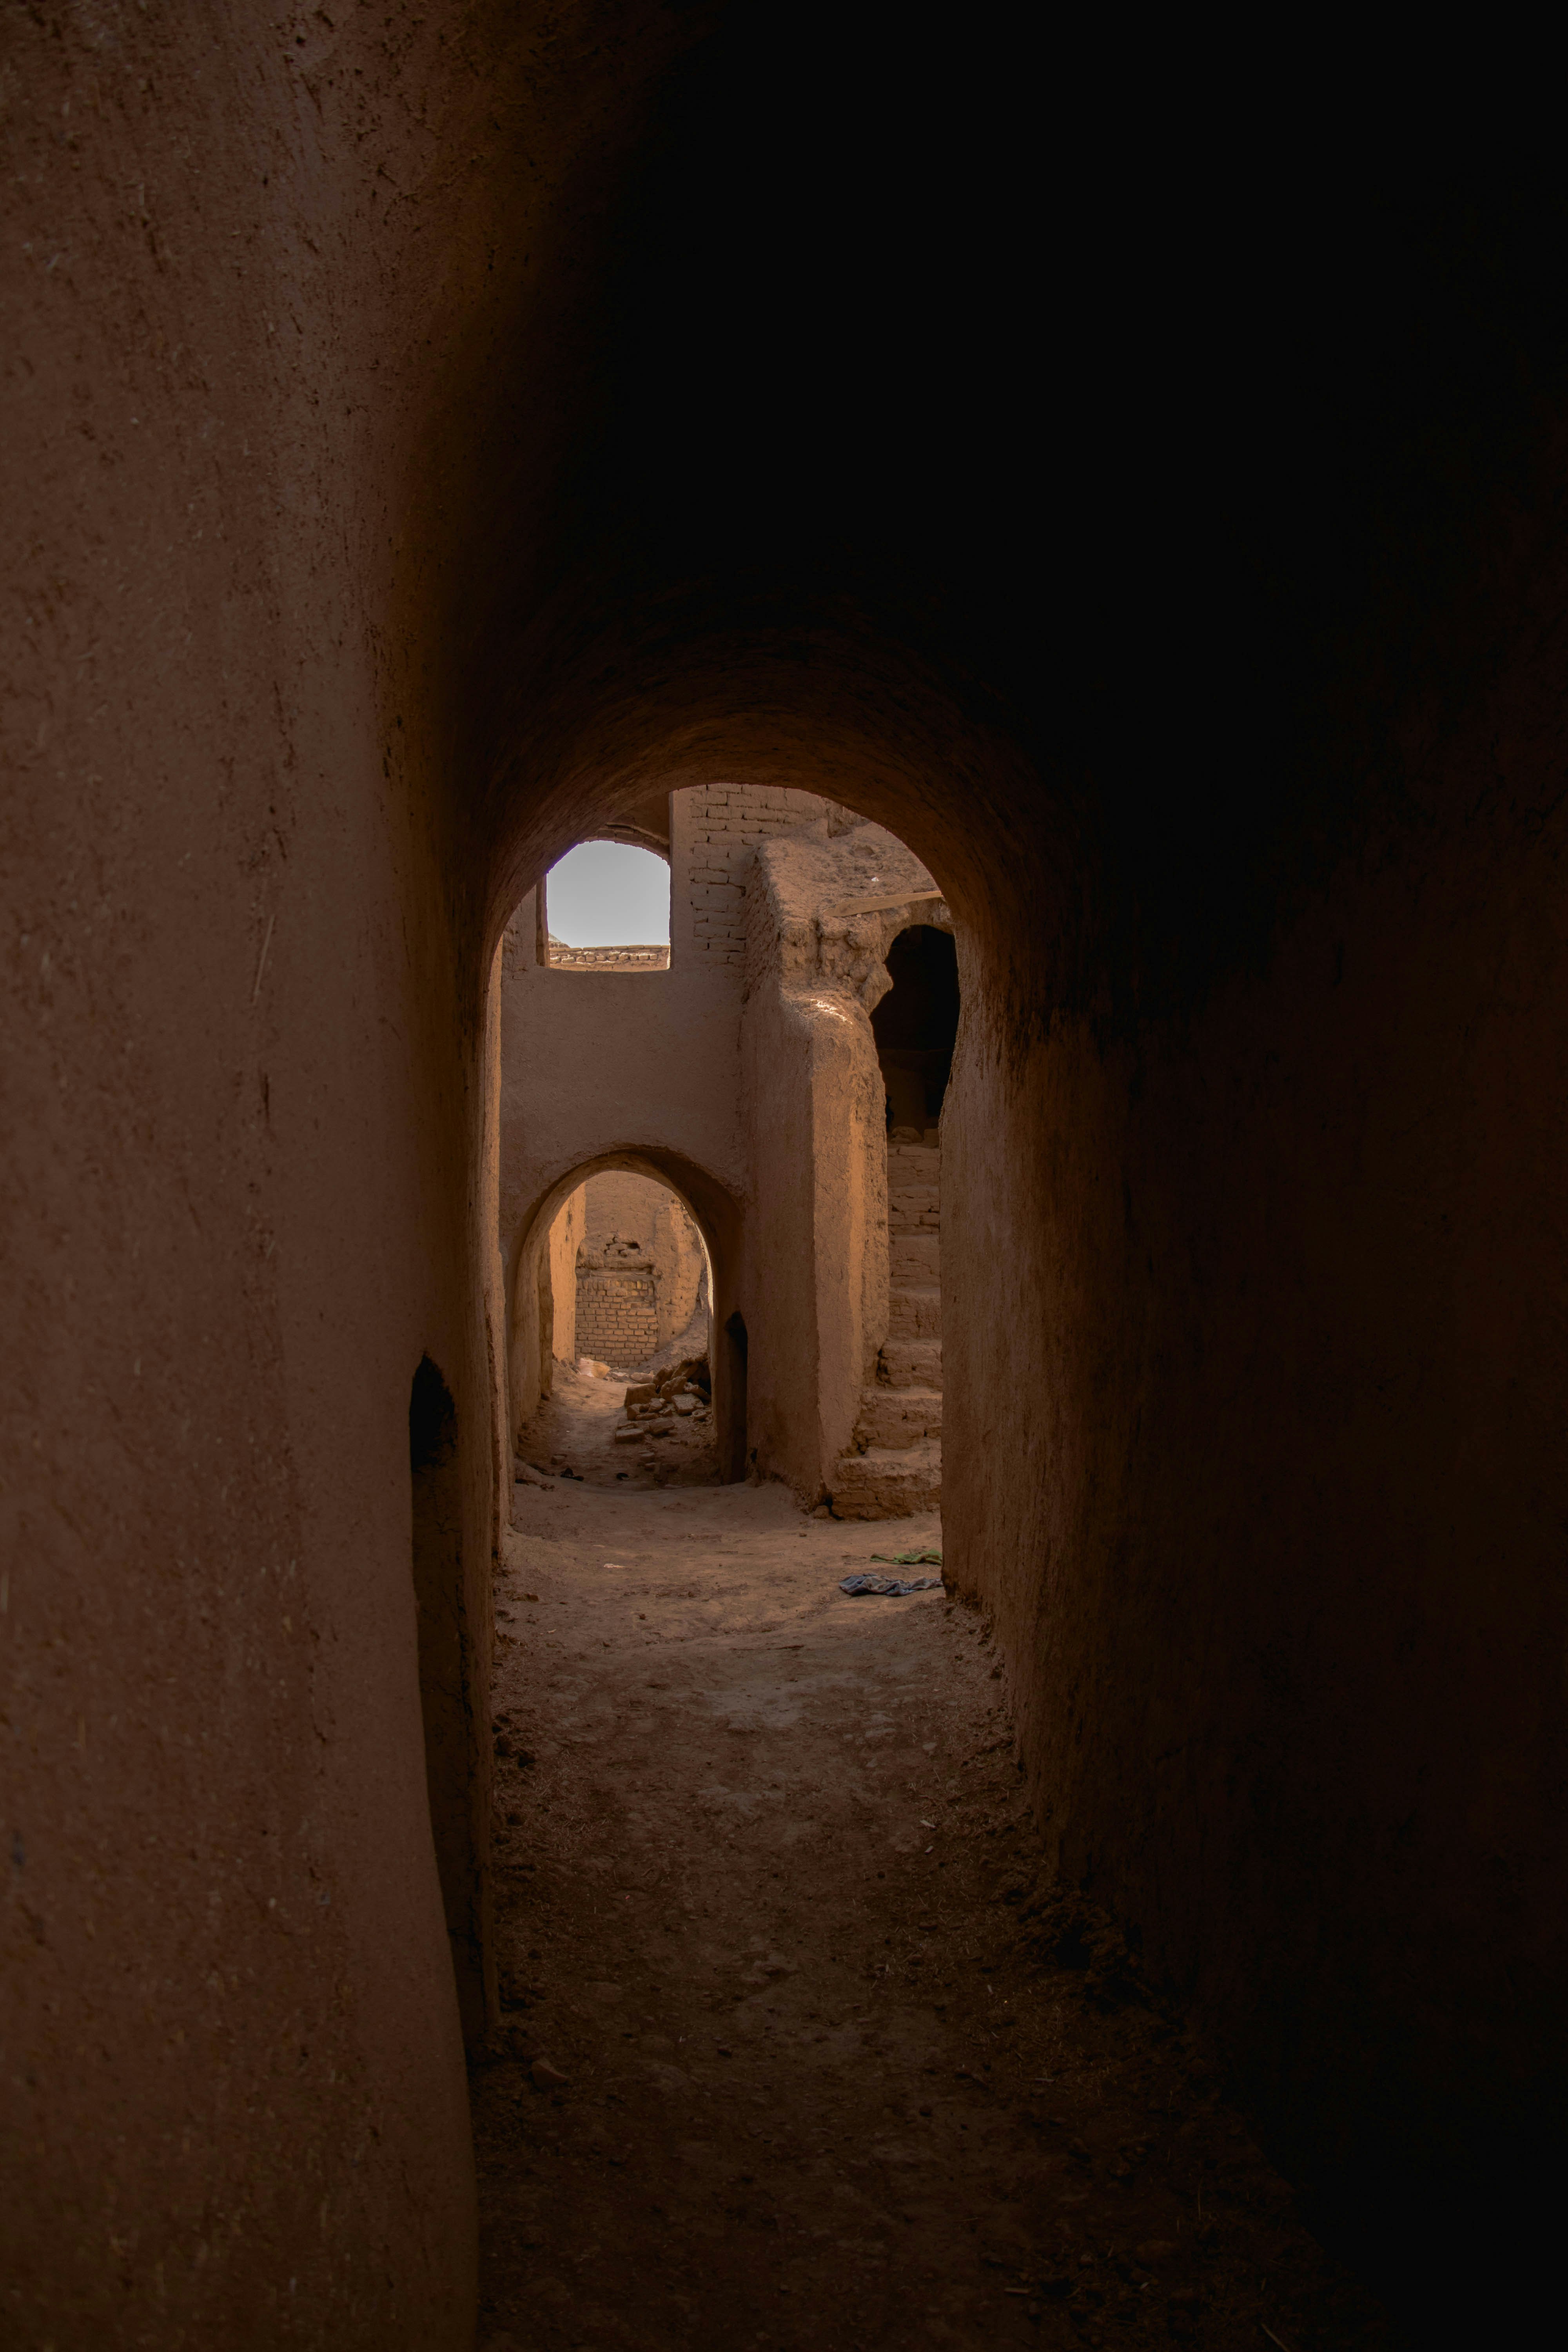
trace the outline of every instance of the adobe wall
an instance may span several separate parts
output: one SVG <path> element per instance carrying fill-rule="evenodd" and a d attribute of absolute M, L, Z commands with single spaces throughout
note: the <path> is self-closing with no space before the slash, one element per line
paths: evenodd
<path fill-rule="evenodd" d="M 582 1349 L 577 1338 L 577 1257 L 588 1230 L 588 1186 L 576 1187 L 557 1213 L 549 1229 L 547 1276 L 551 1307 L 551 1354 L 554 1360 L 574 1367 Z"/>
<path fill-rule="evenodd" d="M 1527 2264 L 1558 2133 L 1551 2116 L 1568 2049 L 1556 1979 L 1563 1937 L 1555 1818 L 1568 1758 L 1562 1717 L 1563 1590 L 1540 1575 L 1542 1542 L 1568 1506 L 1563 1459 L 1547 1433 L 1567 1374 L 1559 1200 L 1568 961 L 1562 832 L 1548 848 L 1525 816 L 1466 809 L 1487 756 L 1480 742 L 1426 779 L 1427 838 L 1350 862 L 1279 936 L 1266 972 L 1227 981 L 1196 1019 L 1151 1023 L 1109 1051 L 1078 1021 L 1015 1063 L 1002 1127 L 970 970 L 955 1103 L 944 1118 L 943 1273 L 966 1300 L 947 1324 L 949 1571 L 998 1612 L 1030 1780 L 1068 1876 L 1138 1927 L 1151 1969 L 1192 1994 L 1289 2173 L 1316 2185 L 1323 2224 L 1399 2296 L 1392 2252 L 1442 2213 Z M 996 1329 L 1016 1334 L 1016 1298 L 1037 1298 L 1046 1353 L 1028 1383 L 987 1379 Z M 1468 2151 L 1490 2142 L 1499 2169 L 1483 2189 Z"/>
<path fill-rule="evenodd" d="M 683 1205 L 672 1198 L 658 1207 L 655 1245 L 659 1269 L 658 1293 L 659 1346 L 664 1346 L 689 1329 L 702 1300 L 707 1269 L 700 1232 Z"/>
<path fill-rule="evenodd" d="M 18 2347 L 331 2347 L 331 2352 L 469 2352 L 474 2321 L 474 2190 L 462 2041 L 427 1801 L 412 1563 L 410 1388 L 427 1352 L 457 1400 L 458 1536 L 474 1817 L 488 1814 L 487 1666 L 494 1452 L 487 1339 L 491 1221 L 481 1217 L 488 955 L 469 899 L 450 886 L 451 805 L 403 666 L 388 542 L 415 386 L 396 310 L 442 334 L 440 274 L 387 227 L 341 139 L 324 19 L 294 48 L 258 14 L 107 9 L 95 17 L 7 22 L 5 310 L 14 363 L 0 453 L 8 553 L 4 850 L 8 920 L 5 1611 L 8 1901 L 0 1980 L 6 2029 L 1 2334 Z M 412 166 L 422 134 L 368 81 L 356 102 L 394 174 Z"/>
<path fill-rule="evenodd" d="M 668 970 L 555 969 L 541 962 L 534 895 L 530 891 L 506 926 L 502 945 L 499 1213 L 512 1309 L 509 1339 L 510 1413 L 514 1429 L 529 1417 L 542 1391 L 539 1351 L 527 1306 L 538 1279 L 539 1218 L 552 1192 L 595 1162 L 649 1149 L 667 1150 L 701 1169 L 737 1202 L 745 1192 L 745 1166 L 738 1117 L 737 1044 L 738 992 L 734 975 L 676 949 Z M 580 1331 L 578 1353 L 603 1354 L 606 1351 Z M 637 1354 L 649 1354 L 660 1341 L 656 1316 L 653 1341 Z"/>
<path fill-rule="evenodd" d="M 509 920 L 503 939 L 500 1229 L 507 1249 L 513 1248 L 520 1223 L 550 1184 L 607 1151 L 653 1143 L 679 1150 L 738 1193 L 743 1189 L 744 1165 L 734 1082 L 739 1007 L 738 975 L 722 963 L 705 961 L 677 940 L 667 970 L 553 969 L 540 962 L 531 891 Z"/>
<path fill-rule="evenodd" d="M 746 992 L 741 1046 L 756 1215 L 766 1246 L 752 1255 L 746 1297 L 752 1351 L 748 1444 L 762 1473 L 782 1476 L 812 1506 L 831 1488 L 835 1467 L 848 1446 L 889 1323 L 885 1092 L 868 1014 L 889 983 L 882 959 L 915 894 L 933 892 L 932 877 L 913 853 L 884 828 L 826 812 L 759 845 L 748 865 Z"/>
<path fill-rule="evenodd" d="M 584 1188 L 584 1213 L 583 1241 L 590 1251 L 599 1255 L 615 1237 L 635 1242 L 652 1259 L 660 1235 L 660 1213 L 672 1198 L 666 1190 L 650 1180 L 619 1170 L 595 1173 Z"/>

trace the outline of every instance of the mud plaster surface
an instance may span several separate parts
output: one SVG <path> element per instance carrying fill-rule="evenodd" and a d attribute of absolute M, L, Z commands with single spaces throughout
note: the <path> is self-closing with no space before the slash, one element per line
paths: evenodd
<path fill-rule="evenodd" d="M 901 1601 L 847 1600 L 837 1581 L 876 1552 L 941 1543 L 934 1517 L 870 1530 L 803 1518 L 778 1487 L 666 1492 L 520 1486 L 498 1594 L 498 1906 L 506 2021 L 494 2056 L 473 2074 L 482 2219 L 482 2348 L 779 2347 L 828 2352 L 911 2343 L 970 2347 L 1186 2342 L 1304 2352 L 1393 2343 L 1377 2314 L 1322 2254 L 1178 2030 L 1142 2000 L 1099 2008 L 1082 1972 L 1043 1958 L 1027 1915 L 1037 1868 L 994 1653 L 981 1620 L 938 1591 Z M 534 2084 L 538 2058 L 569 2078 L 563 2088 Z"/>

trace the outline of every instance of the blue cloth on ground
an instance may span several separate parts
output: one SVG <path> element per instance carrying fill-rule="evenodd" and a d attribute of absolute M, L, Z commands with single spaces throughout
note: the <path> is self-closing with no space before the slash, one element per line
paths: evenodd
<path fill-rule="evenodd" d="M 901 1597 L 942 1586 L 942 1577 L 930 1577 L 910 1580 L 902 1580 L 866 1573 L 858 1573 L 840 1580 L 839 1590 L 853 1597 L 868 1596 Z"/>

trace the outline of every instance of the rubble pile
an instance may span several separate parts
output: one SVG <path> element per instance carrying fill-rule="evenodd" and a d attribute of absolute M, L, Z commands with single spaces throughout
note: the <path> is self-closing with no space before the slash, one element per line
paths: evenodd
<path fill-rule="evenodd" d="M 668 1435 L 681 1421 L 706 1422 L 711 1412 L 711 1377 L 707 1354 L 680 1361 L 651 1379 L 627 1386 L 625 1401 L 625 1418 L 613 1433 L 616 1444 L 628 1444 Z"/>

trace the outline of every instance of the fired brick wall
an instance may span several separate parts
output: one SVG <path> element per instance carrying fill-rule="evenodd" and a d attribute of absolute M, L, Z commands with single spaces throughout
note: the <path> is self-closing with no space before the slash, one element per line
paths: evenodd
<path fill-rule="evenodd" d="M 579 1351 L 619 1366 L 633 1366 L 655 1352 L 659 1341 L 655 1284 L 649 1276 L 583 1268 L 577 1273 L 576 1334 Z"/>
<path fill-rule="evenodd" d="M 610 1171 L 596 1173 L 584 1187 L 584 1271 L 597 1268 L 614 1237 L 638 1244 L 646 1269 L 654 1282 L 658 1348 L 687 1328 L 697 1308 L 706 1263 L 700 1230 L 685 1203 L 667 1186 L 630 1171 Z"/>
<path fill-rule="evenodd" d="M 687 846 L 689 890 L 696 955 L 708 962 L 742 966 L 745 959 L 745 888 L 740 876 L 752 851 L 762 841 L 837 810 L 838 804 L 804 790 L 718 784 L 687 789 L 678 794 Z"/>

